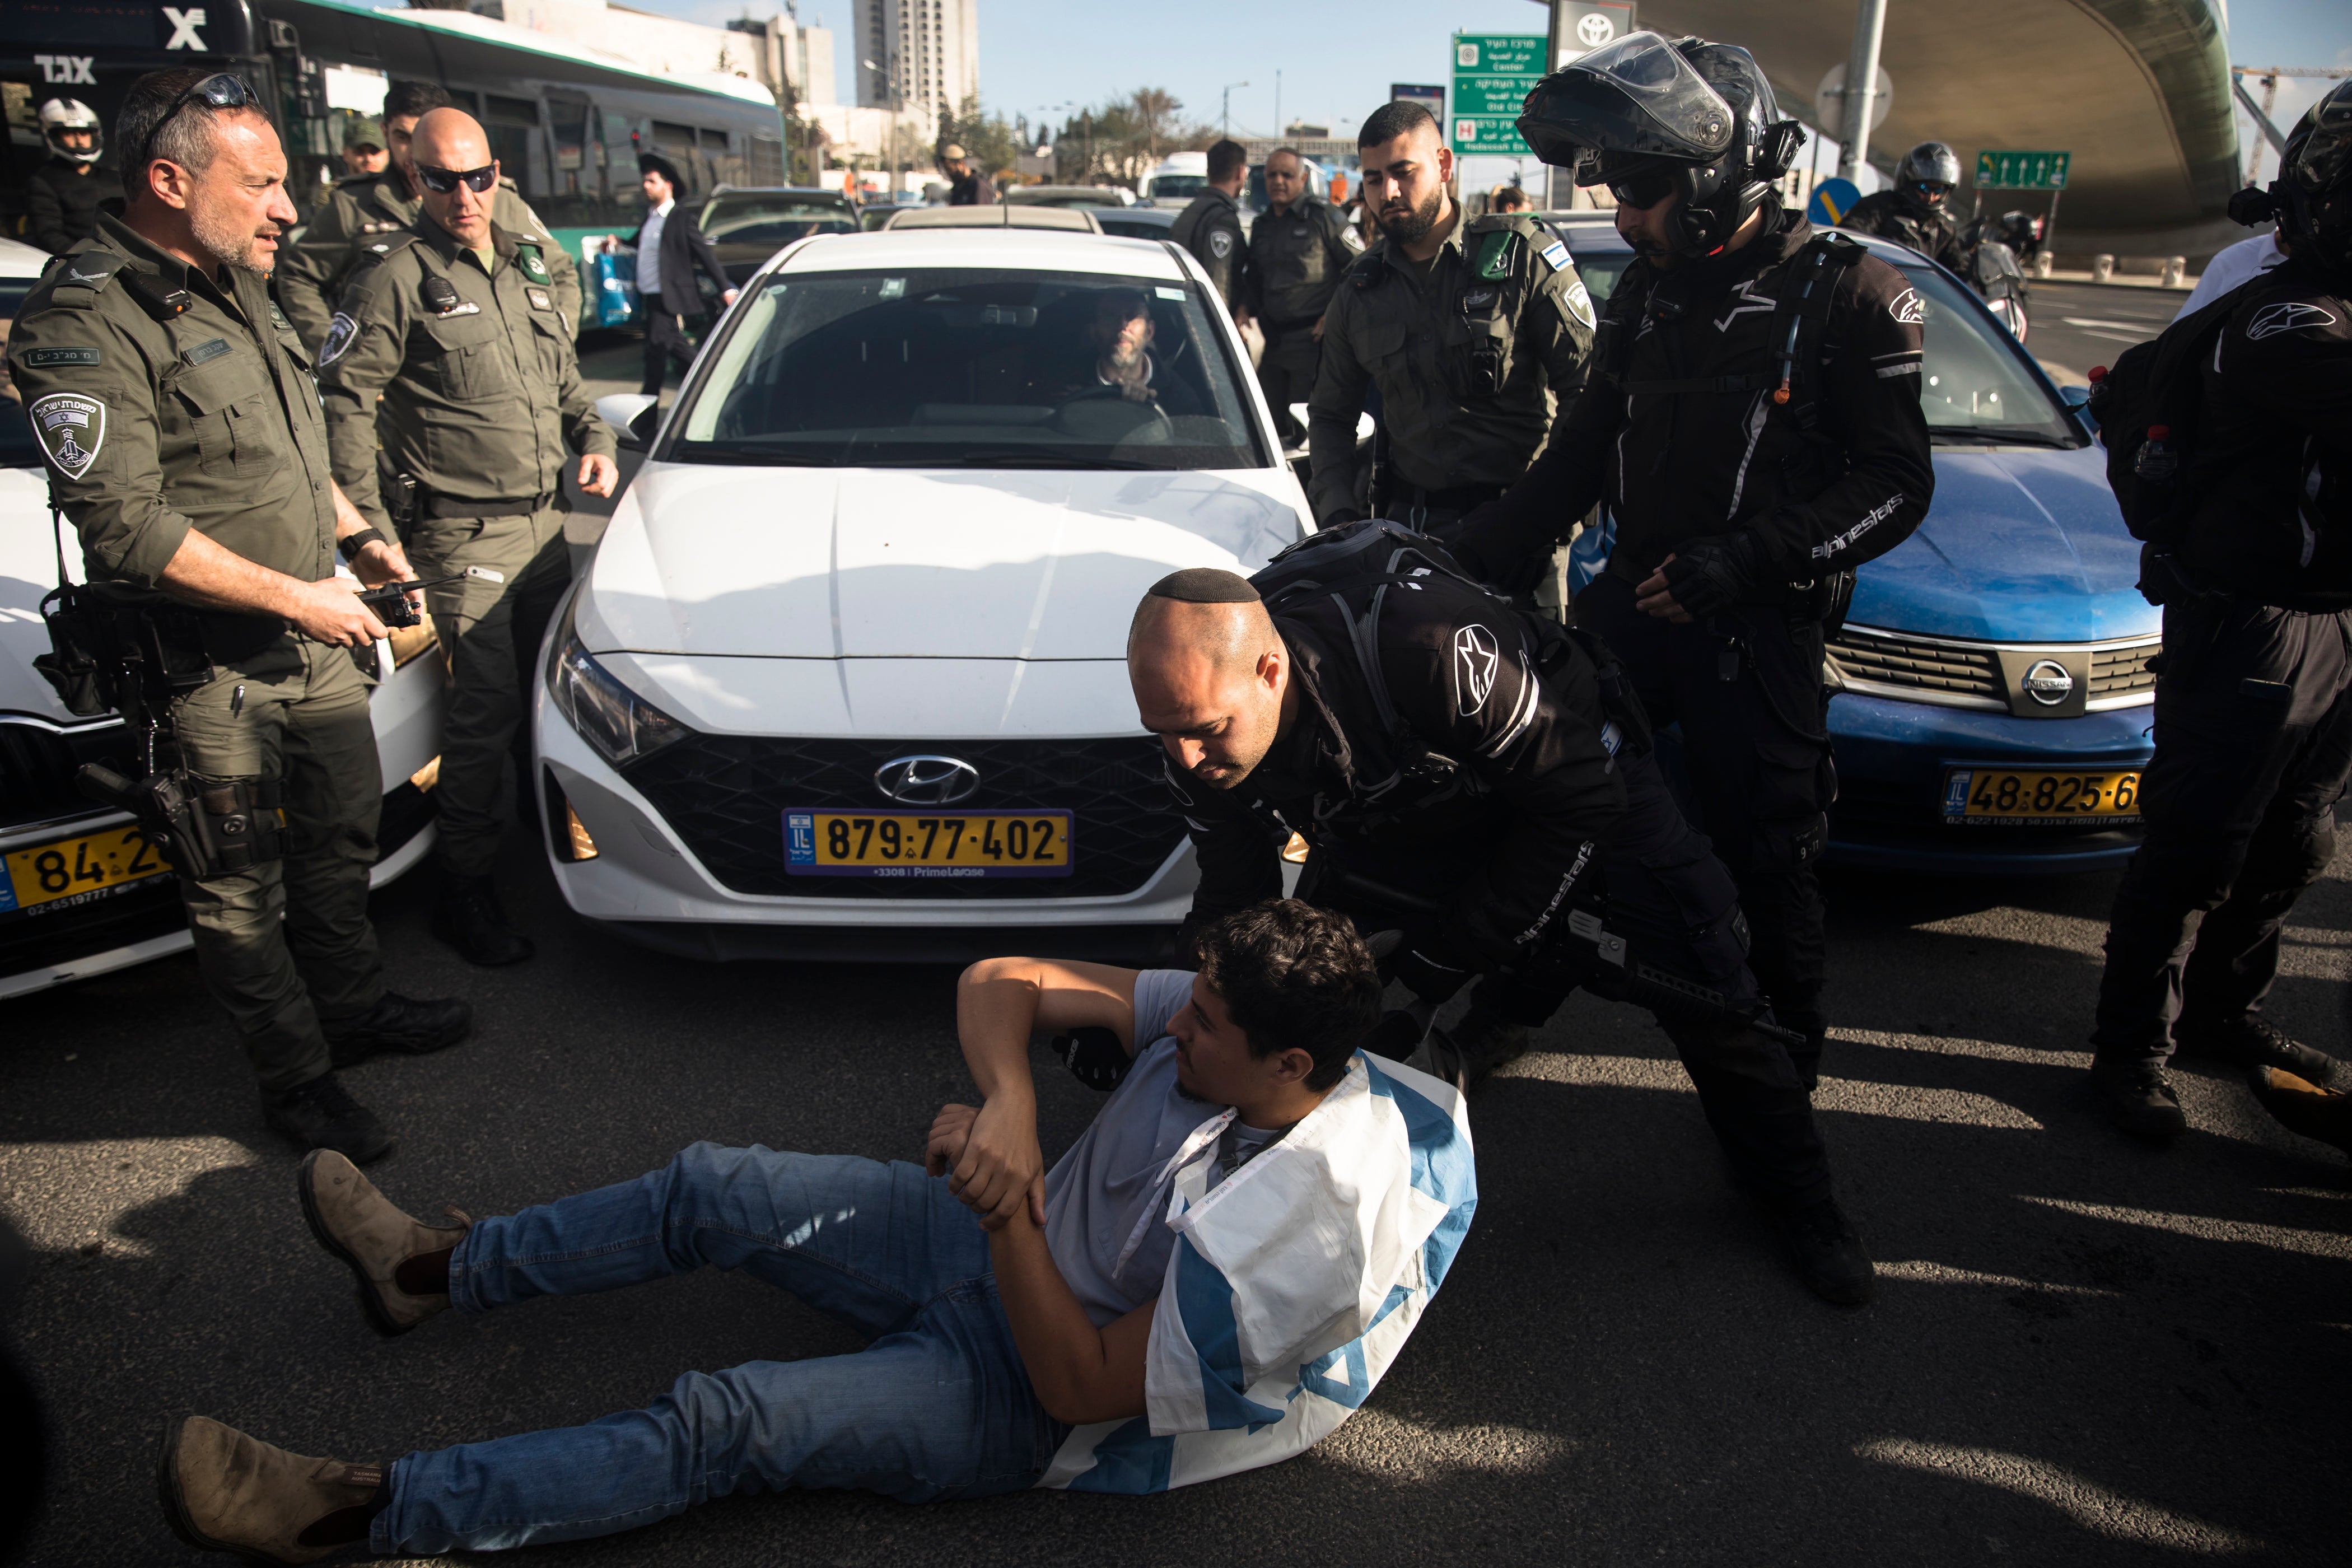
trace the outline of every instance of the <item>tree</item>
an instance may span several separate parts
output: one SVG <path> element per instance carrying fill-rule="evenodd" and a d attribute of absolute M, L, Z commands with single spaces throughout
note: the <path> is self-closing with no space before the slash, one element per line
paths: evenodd
<path fill-rule="evenodd" d="M 1184 121 L 1181 102 L 1162 88 L 1139 88 L 1066 119 L 1055 141 L 1057 161 L 1056 178 L 1067 183 L 1090 184 L 1106 179 L 1132 185 L 1170 151 L 1204 149 L 1215 137 L 1214 128 Z"/>
<path fill-rule="evenodd" d="M 1020 143 L 1013 127 L 1002 114 L 983 115 L 978 97 L 967 97 L 956 110 L 941 114 L 935 154 L 950 142 L 962 145 L 976 170 L 985 177 L 1013 172 Z"/>

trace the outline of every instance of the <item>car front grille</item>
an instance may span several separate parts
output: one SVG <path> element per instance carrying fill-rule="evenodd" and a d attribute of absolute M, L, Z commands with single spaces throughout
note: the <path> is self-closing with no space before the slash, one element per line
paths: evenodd
<path fill-rule="evenodd" d="M 1137 890 L 1161 867 L 1184 837 L 1185 827 L 1168 802 L 1157 742 L 1148 737 L 1077 741 L 934 742 L 697 735 L 629 766 L 625 773 L 722 885 L 738 893 L 824 898 L 955 900 L 1122 896 Z M 912 753 L 950 754 L 971 763 L 981 776 L 977 793 L 955 803 L 954 810 L 1064 808 L 1073 812 L 1073 875 L 1054 879 L 929 879 L 916 888 L 899 879 L 788 876 L 782 819 L 786 809 L 906 810 L 882 796 L 872 776 L 885 762 Z"/>
<path fill-rule="evenodd" d="M 117 719 L 63 728 L 35 721 L 0 717 L 0 830 L 105 810 L 76 789 L 73 779 L 84 763 L 103 763 L 120 772 L 131 773 L 133 742 L 129 728 Z"/>
<path fill-rule="evenodd" d="M 1842 629 L 1828 644 L 1827 654 L 1837 678 L 1847 687 L 1943 705 L 2005 711 L 2010 708 L 1999 663 L 1991 649 L 1915 639 L 1849 626 Z"/>
<path fill-rule="evenodd" d="M 2097 648 L 2092 653 L 2089 700 L 2094 706 L 2122 706 L 2131 697 L 2154 690 L 2157 676 L 2148 667 L 2151 660 L 2162 651 L 2161 642 L 2152 641 L 2141 644 Z"/>

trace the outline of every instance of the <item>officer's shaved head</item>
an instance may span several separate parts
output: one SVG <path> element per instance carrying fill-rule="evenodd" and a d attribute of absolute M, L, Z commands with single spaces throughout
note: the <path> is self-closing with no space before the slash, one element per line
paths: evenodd
<path fill-rule="evenodd" d="M 452 106 L 431 110 L 419 119 L 410 140 L 411 158 L 425 215 L 463 244 L 478 249 L 489 246 L 489 216 L 496 195 L 495 166 L 484 128 L 472 116 Z M 454 189 L 437 192 L 432 185 L 437 176 L 478 174 L 488 168 L 494 177 L 488 189 L 478 192 L 463 180 L 454 181 Z"/>
<path fill-rule="evenodd" d="M 1288 684 L 1288 652 L 1255 588 L 1234 573 L 1196 567 L 1163 577 L 1142 599 L 1131 624 L 1128 652 L 1131 685 L 1143 725 L 1160 735 L 1172 761 L 1211 788 L 1232 788 L 1246 778 L 1268 752 L 1280 728 Z"/>

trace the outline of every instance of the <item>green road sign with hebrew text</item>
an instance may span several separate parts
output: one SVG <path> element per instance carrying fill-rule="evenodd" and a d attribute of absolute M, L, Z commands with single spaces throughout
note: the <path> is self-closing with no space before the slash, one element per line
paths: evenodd
<path fill-rule="evenodd" d="M 1527 95 L 1545 73 L 1547 40 L 1544 35 L 1455 34 L 1453 38 L 1454 52 L 1450 111 L 1445 122 L 1448 140 L 1456 156 L 1486 155 L 1526 157 L 1533 155 L 1515 129 Z"/>
<path fill-rule="evenodd" d="M 2061 190 L 2066 186 L 2071 153 L 2062 151 L 1979 151 L 1975 184 L 1979 189 Z"/>

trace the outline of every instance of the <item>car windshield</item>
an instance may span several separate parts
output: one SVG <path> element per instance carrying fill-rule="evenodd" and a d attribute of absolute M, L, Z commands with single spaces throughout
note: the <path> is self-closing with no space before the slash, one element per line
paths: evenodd
<path fill-rule="evenodd" d="M 2025 444 L 2068 447 L 2084 445 L 2084 438 L 2067 414 L 2032 376 L 2007 331 L 1962 297 L 1960 287 L 1941 272 L 1927 267 L 1903 267 L 1905 280 L 1919 294 L 1925 325 L 1922 402 L 1932 437 L 1948 444 Z M 1576 265 L 1598 310 L 1603 307 L 1633 258 L 1629 251 L 1612 248 L 1577 253 Z"/>
<path fill-rule="evenodd" d="M 667 454 L 678 461 L 859 467 L 893 466 L 1186 469 L 1264 467 L 1238 377 L 1198 292 L 1191 287 L 1111 275 L 984 268 L 904 268 L 776 275 L 737 308 Z"/>
<path fill-rule="evenodd" d="M 0 380 L 0 467 L 16 468 L 39 466 L 43 458 L 16 387 Z M 0 279 L 0 340 L 5 340 L 16 311 L 32 285 L 32 279 Z M 5 377 L 5 368 L 0 368 L 0 377 Z"/>
<path fill-rule="evenodd" d="M 1171 174 L 1154 178 L 1150 183 L 1149 195 L 1155 200 L 1167 201 L 1181 200 L 1188 202 L 1209 186 L 1205 174 Z"/>
<path fill-rule="evenodd" d="M 712 203 L 701 222 L 705 234 L 714 242 L 779 248 L 813 234 L 856 232 L 856 215 L 841 202 L 805 195 L 776 193 L 724 196 Z"/>

